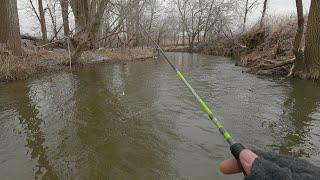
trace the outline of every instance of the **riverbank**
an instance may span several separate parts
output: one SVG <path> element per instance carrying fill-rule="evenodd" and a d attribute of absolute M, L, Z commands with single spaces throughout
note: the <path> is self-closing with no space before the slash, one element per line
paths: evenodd
<path fill-rule="evenodd" d="M 19 80 L 24 80 L 36 75 L 42 74 L 43 73 L 54 72 L 62 70 L 70 70 L 70 58 L 68 50 L 61 48 L 46 48 L 39 46 L 34 42 L 29 40 L 23 40 L 23 44 L 24 56 L 13 56 L 11 52 L 4 46 L 0 44 L 0 82 L 7 82 Z M 155 53 L 153 49 L 149 48 L 142 48 L 101 48 L 97 50 L 93 50 L 84 52 L 82 56 L 76 65 L 72 65 L 72 68 L 82 66 L 104 63 L 114 63 L 126 61 L 138 60 L 142 60 L 154 57 Z"/>
<path fill-rule="evenodd" d="M 262 29 L 255 26 L 243 33 L 230 37 L 226 35 L 218 37 L 213 41 L 198 44 L 192 49 L 184 46 L 180 47 L 167 47 L 166 50 L 170 52 L 193 52 L 217 56 L 221 56 L 232 57 L 235 61 L 235 65 L 248 68 L 248 72 L 256 74 L 283 76 L 289 76 L 292 65 L 294 63 L 293 44 L 297 27 L 296 19 L 285 17 L 284 18 L 280 18 L 268 24 Z"/>
<path fill-rule="evenodd" d="M 266 75 L 289 76 L 291 75 L 292 68 L 295 58 L 293 51 L 293 45 L 294 39 L 296 34 L 297 24 L 295 19 L 282 19 L 267 26 L 263 29 L 259 29 L 254 27 L 244 34 L 239 37 L 241 43 L 245 45 L 245 48 L 238 51 L 239 55 L 238 58 L 236 54 L 234 57 L 236 65 L 246 67 L 248 68 L 248 72 L 258 74 Z"/>

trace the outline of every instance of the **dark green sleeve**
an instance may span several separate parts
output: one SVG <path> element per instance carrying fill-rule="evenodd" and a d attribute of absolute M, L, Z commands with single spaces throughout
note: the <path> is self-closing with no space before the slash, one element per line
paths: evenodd
<path fill-rule="evenodd" d="M 252 173 L 244 179 L 247 180 L 320 180 L 320 168 L 312 164 L 305 160 L 286 156 L 281 156 L 273 153 L 269 153 L 257 151 L 254 152 L 259 156 L 254 162 L 252 168 Z"/>

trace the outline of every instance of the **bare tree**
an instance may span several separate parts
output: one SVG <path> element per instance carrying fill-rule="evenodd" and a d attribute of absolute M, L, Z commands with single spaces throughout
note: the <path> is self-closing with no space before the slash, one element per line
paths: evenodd
<path fill-rule="evenodd" d="M 147 1 L 144 13 L 146 16 L 147 17 L 142 17 L 146 19 L 146 21 L 147 29 L 150 34 L 152 34 L 152 28 L 155 24 L 155 21 L 159 20 L 160 13 L 164 14 L 163 13 L 161 7 L 162 6 L 161 1 L 157 0 L 150 0 L 148 1 Z M 146 43 L 150 44 L 150 40 L 148 36 L 148 42 Z"/>
<path fill-rule="evenodd" d="M 45 11 L 43 8 L 43 4 L 42 0 L 38 0 L 38 11 L 37 11 L 35 6 L 33 0 L 29 0 L 29 2 L 31 6 L 32 10 L 36 16 L 40 24 L 42 36 L 42 40 L 45 42 L 47 42 L 48 38 L 47 37 L 47 30 L 46 26 Z"/>
<path fill-rule="evenodd" d="M 79 32 L 85 29 L 89 20 L 89 0 L 70 0 L 70 4 L 75 18 L 75 24 L 76 32 Z"/>
<path fill-rule="evenodd" d="M 319 15 L 320 7 L 320 2 L 317 0 L 312 0 L 311 3 L 309 14 L 305 40 L 305 51 L 302 50 L 302 43 L 304 28 L 304 24 L 303 7 L 302 0 L 296 0 L 297 11 L 298 17 L 298 27 L 296 36 L 294 44 L 293 51 L 296 57 L 295 62 L 294 70 L 295 74 L 305 77 L 313 79 L 318 79 L 320 76 L 320 43 L 319 45 L 320 37 L 320 31 L 319 33 L 320 25 L 320 13 Z"/>
<path fill-rule="evenodd" d="M 182 45 L 185 45 L 185 34 L 187 27 L 187 20 L 186 16 L 187 12 L 187 5 L 188 1 L 186 0 L 178 0 L 174 1 L 176 5 L 180 15 L 181 20 L 179 21 L 181 21 L 182 37 Z"/>
<path fill-rule="evenodd" d="M 70 33 L 69 18 L 69 5 L 68 0 L 59 0 L 60 2 L 61 9 L 63 22 L 64 34 L 65 37 L 69 37 Z"/>
<path fill-rule="evenodd" d="M 302 44 L 303 35 L 304 31 L 304 22 L 303 7 L 302 0 L 296 0 L 297 13 L 298 21 L 298 26 L 297 31 L 294 42 L 293 49 L 293 53 L 294 53 L 296 57 L 295 62 L 295 71 L 303 71 L 305 67 L 303 55 Z"/>
<path fill-rule="evenodd" d="M 40 17 L 40 21 L 42 36 L 42 40 L 45 42 L 49 41 L 48 40 L 47 29 L 46 24 L 46 20 L 43 7 L 42 2 L 42 0 L 38 0 L 39 11 Z"/>
<path fill-rule="evenodd" d="M 248 15 L 252 10 L 255 7 L 259 4 L 259 0 L 255 0 L 251 1 L 249 0 L 245 0 L 244 16 L 243 23 L 243 31 L 247 30 L 246 29 L 247 19 Z"/>
<path fill-rule="evenodd" d="M 208 32 L 214 24 L 215 22 L 216 21 L 212 22 L 210 21 L 214 14 L 213 11 L 215 1 L 214 0 L 210 2 L 209 9 L 207 11 L 207 16 L 205 22 L 203 37 L 204 41 L 206 41 L 206 39 Z M 217 12 L 216 15 L 218 14 Z"/>
<path fill-rule="evenodd" d="M 7 45 L 12 51 L 14 55 L 20 55 L 22 54 L 21 41 L 20 36 L 19 17 L 18 19 L 17 1 L 15 0 L 0 0 L 1 5 L 0 6 L 0 21 L 1 19 L 0 28 L 0 43 L 6 43 Z"/>
<path fill-rule="evenodd" d="M 201 31 L 202 27 L 201 26 L 203 11 L 202 7 L 200 5 L 199 6 L 197 1 L 193 0 L 192 1 L 186 0 L 176 0 L 175 3 L 180 15 L 183 29 L 183 42 L 185 37 L 185 32 L 187 33 L 189 45 L 190 49 L 193 49 L 194 43 L 199 31 Z"/>
<path fill-rule="evenodd" d="M 43 7 L 43 3 L 42 0 L 38 0 L 38 4 L 40 19 L 39 19 L 41 27 L 42 37 L 43 41 L 46 42 L 48 41 L 47 34 L 46 21 L 45 16 L 45 12 Z"/>
<path fill-rule="evenodd" d="M 267 8 L 268 0 L 264 0 L 263 8 L 262 15 L 260 21 L 260 29 L 264 27 L 264 21 L 266 13 Z"/>
<path fill-rule="evenodd" d="M 320 76 L 320 24 L 320 1 L 318 0 L 312 0 L 311 3 L 310 12 L 309 10 L 308 24 L 306 32 L 306 38 L 305 55 L 306 73 L 307 71 L 309 77 L 313 79 L 318 79 Z"/>
<path fill-rule="evenodd" d="M 235 3 L 231 1 L 206 1 L 205 5 L 205 9 L 204 22 L 205 20 L 203 31 L 202 29 L 203 37 L 203 41 L 206 41 L 207 39 L 208 34 L 219 34 L 219 33 L 225 26 L 229 26 L 235 18 L 237 11 L 237 3 Z"/>
<path fill-rule="evenodd" d="M 95 43 L 97 43 L 97 33 L 100 27 L 102 18 L 104 14 L 106 8 L 108 4 L 109 0 L 100 0 L 98 6 L 91 5 L 93 6 L 90 7 L 94 7 L 87 13 L 90 13 L 93 17 L 89 19 L 89 17 L 85 17 L 87 18 L 85 24 L 79 24 L 82 30 L 77 33 L 75 38 L 77 42 L 76 45 L 75 51 L 73 52 L 72 59 L 73 62 L 76 62 L 83 52 L 84 51 L 91 47 L 95 46 Z M 88 7 L 87 6 L 88 1 L 81 1 L 79 5 Z M 83 2 L 85 4 L 80 4 Z M 79 15 L 77 16 L 83 16 L 81 15 L 77 14 Z M 94 1 L 90 2 L 93 3 Z"/>
<path fill-rule="evenodd" d="M 63 25 L 62 24 L 59 28 L 58 25 L 57 15 L 56 11 L 57 13 L 57 8 L 58 0 L 52 0 L 48 1 L 48 2 L 46 10 L 48 11 L 50 19 L 51 19 L 51 23 L 53 34 L 53 36 L 51 40 L 49 41 L 51 42 L 55 39 L 59 39 L 58 35 L 62 29 L 63 27 Z"/>

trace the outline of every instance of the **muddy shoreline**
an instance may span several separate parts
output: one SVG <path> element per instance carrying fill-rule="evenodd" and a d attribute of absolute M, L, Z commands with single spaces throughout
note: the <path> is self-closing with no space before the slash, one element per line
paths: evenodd
<path fill-rule="evenodd" d="M 0 83 L 3 84 L 15 81 L 19 81 L 37 77 L 47 74 L 53 73 L 61 71 L 70 71 L 70 63 L 68 51 L 65 49 L 53 49 L 49 50 L 45 49 L 37 49 L 33 46 L 25 48 L 25 55 L 17 57 L 12 55 L 7 49 L 2 47 L 0 50 L 0 63 L 1 67 L 0 72 Z M 155 57 L 155 53 L 154 49 L 148 48 L 118 48 L 110 49 L 101 48 L 97 50 L 86 51 L 76 64 L 72 64 L 71 71 L 75 71 L 89 66 L 94 66 L 103 64 L 107 64 L 122 63 L 132 61 L 141 61 L 149 59 L 153 59 Z"/>

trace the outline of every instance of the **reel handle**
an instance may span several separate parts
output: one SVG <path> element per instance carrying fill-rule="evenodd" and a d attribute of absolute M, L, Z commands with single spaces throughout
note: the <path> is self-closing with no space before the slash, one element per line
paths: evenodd
<path fill-rule="evenodd" d="M 244 169 L 241 163 L 239 157 L 240 159 L 240 153 L 246 148 L 240 143 L 236 143 L 230 146 L 230 150 L 232 154 L 236 159 L 238 163 L 239 167 L 241 167 L 241 169 L 243 173 L 244 176 L 247 176 L 247 174 Z"/>

